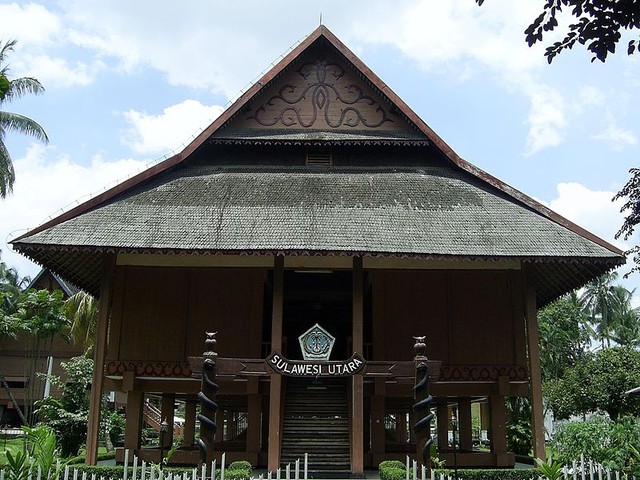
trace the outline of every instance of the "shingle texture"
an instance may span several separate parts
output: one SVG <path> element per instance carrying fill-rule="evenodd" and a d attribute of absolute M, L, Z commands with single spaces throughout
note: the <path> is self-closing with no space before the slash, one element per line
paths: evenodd
<path fill-rule="evenodd" d="M 541 301 L 547 300 L 578 286 L 622 262 L 621 256 L 552 221 L 466 173 L 453 168 L 427 167 L 419 169 L 312 169 L 225 168 L 210 166 L 182 166 L 111 200 L 107 204 L 14 243 L 15 247 L 37 261 L 67 272 L 67 278 L 89 290 L 98 290 L 101 251 L 151 251 L 211 254 L 222 252 L 303 252 L 340 254 L 393 255 L 441 258 L 514 258 L 536 264 L 532 271 Z"/>
<path fill-rule="evenodd" d="M 304 170 L 278 172 L 262 171 L 220 170 L 210 166 L 178 170 L 158 181 L 135 190 L 109 204 L 23 240 L 22 243 L 136 248 L 143 249 L 248 250 L 307 250 L 502 257 L 506 256 L 601 257 L 614 256 L 610 251 L 507 199 L 448 169 L 435 168 L 409 172 L 353 171 L 329 173 Z"/>

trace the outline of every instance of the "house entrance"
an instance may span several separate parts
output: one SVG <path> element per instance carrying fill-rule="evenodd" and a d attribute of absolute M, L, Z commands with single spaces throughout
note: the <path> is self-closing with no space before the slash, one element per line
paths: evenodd
<path fill-rule="evenodd" d="M 351 354 L 352 318 L 352 276 L 350 271 L 324 271 L 285 271 L 284 286 L 283 332 L 283 348 L 288 358 L 299 360 L 303 358 L 298 338 L 317 323 L 336 339 L 331 353 L 330 360 L 342 360 L 348 358 Z"/>

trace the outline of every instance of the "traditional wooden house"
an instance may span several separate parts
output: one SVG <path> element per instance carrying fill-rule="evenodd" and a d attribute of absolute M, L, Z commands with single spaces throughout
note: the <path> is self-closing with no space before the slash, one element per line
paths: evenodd
<path fill-rule="evenodd" d="M 174 458 L 197 460 L 194 444 L 197 382 L 187 359 L 202 354 L 205 331 L 218 331 L 218 451 L 273 469 L 306 452 L 356 476 L 382 460 L 414 451 L 411 427 L 413 336 L 426 334 L 428 359 L 439 362 L 431 389 L 439 419 L 437 433 L 441 455 L 454 465 L 447 439 L 449 407 L 457 408 L 459 425 L 458 465 L 514 465 L 505 436 L 505 396 L 531 396 L 536 455 L 544 456 L 536 309 L 623 263 L 623 252 L 462 159 L 368 68 L 322 25 L 249 89 L 183 151 L 11 242 L 18 251 L 99 297 L 101 310 L 87 460 L 95 461 L 99 395 L 103 389 L 127 392 L 126 447 L 139 450 L 142 405 L 147 392 L 163 395 L 163 416 L 171 424 L 175 398 L 187 401 L 184 447 Z M 489 412 L 490 452 L 478 452 L 472 449 L 471 403 L 484 400 Z"/>
<path fill-rule="evenodd" d="M 50 394 L 59 393 L 54 385 L 52 392 L 52 386 L 50 381 L 36 378 L 37 373 L 45 374 L 64 375 L 61 363 L 83 353 L 82 345 L 75 345 L 62 336 L 57 336 L 52 339 L 48 348 L 42 348 L 41 354 L 34 359 L 28 333 L 20 333 L 17 339 L 7 338 L 0 339 L 0 376 L 4 377 L 0 381 L 0 426 L 6 426 L 17 427 L 23 423 L 16 406 L 24 413 L 26 403 L 30 404 Z M 65 299 L 71 296 L 78 291 L 74 286 L 70 285 L 57 275 L 47 269 L 42 269 L 31 281 L 25 290 L 46 290 L 53 292 L 60 289 Z"/>

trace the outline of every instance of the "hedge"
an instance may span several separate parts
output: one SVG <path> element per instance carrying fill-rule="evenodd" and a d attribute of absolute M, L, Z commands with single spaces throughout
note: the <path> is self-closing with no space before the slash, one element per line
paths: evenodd
<path fill-rule="evenodd" d="M 537 470 L 531 469 L 458 469 L 457 471 L 456 478 L 460 480 L 530 480 L 538 477 L 538 473 Z M 433 471 L 438 476 L 441 472 L 446 476 L 454 477 L 454 469 L 437 469 Z"/>
<path fill-rule="evenodd" d="M 531 480 L 538 477 L 537 471 L 533 469 L 460 469 L 456 471 L 452 469 L 434 469 L 433 474 L 433 478 L 439 478 L 440 474 L 451 477 L 455 477 L 459 480 Z M 379 470 L 380 480 L 406 480 L 406 467 L 403 462 L 395 460 L 384 461 L 379 464 Z"/>
<path fill-rule="evenodd" d="M 124 470 L 124 466 L 95 466 L 79 465 L 71 468 L 77 470 L 79 475 L 86 472 L 88 477 L 95 474 L 97 478 L 104 477 L 104 480 L 122 480 Z M 225 471 L 225 479 L 232 480 L 247 480 L 251 478 L 252 470 L 244 468 L 232 468 L 229 466 Z M 165 467 L 164 471 L 176 474 L 189 473 L 193 472 L 193 467 Z M 128 466 L 128 477 L 131 478 L 133 468 Z M 220 479 L 220 470 L 217 469 L 216 477 Z M 150 465 L 148 468 L 152 468 Z"/>

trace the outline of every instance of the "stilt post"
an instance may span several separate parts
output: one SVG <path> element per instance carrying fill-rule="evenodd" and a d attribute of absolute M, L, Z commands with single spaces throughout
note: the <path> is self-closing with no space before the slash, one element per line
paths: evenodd
<path fill-rule="evenodd" d="M 413 429 L 416 436 L 417 452 L 418 458 L 422 458 L 423 464 L 430 470 L 430 449 L 433 442 L 431 435 L 431 423 L 435 416 L 431 411 L 431 406 L 433 402 L 433 398 L 429 393 L 429 363 L 426 353 L 425 335 L 420 337 L 414 337 L 415 341 L 414 349 L 415 353 L 415 364 L 416 372 L 415 377 L 414 398 L 416 402 L 413 406 L 416 422 Z"/>
<path fill-rule="evenodd" d="M 215 400 L 219 387 L 215 382 L 215 371 L 217 356 L 215 350 L 217 342 L 216 337 L 217 332 L 206 332 L 205 351 L 203 354 L 202 381 L 201 390 L 198 395 L 198 398 L 201 403 L 201 413 L 197 416 L 200 423 L 200 435 L 197 442 L 200 450 L 200 460 L 201 464 L 209 464 L 213 461 L 214 447 L 214 440 L 217 427 L 215 420 L 218 407 Z"/>

